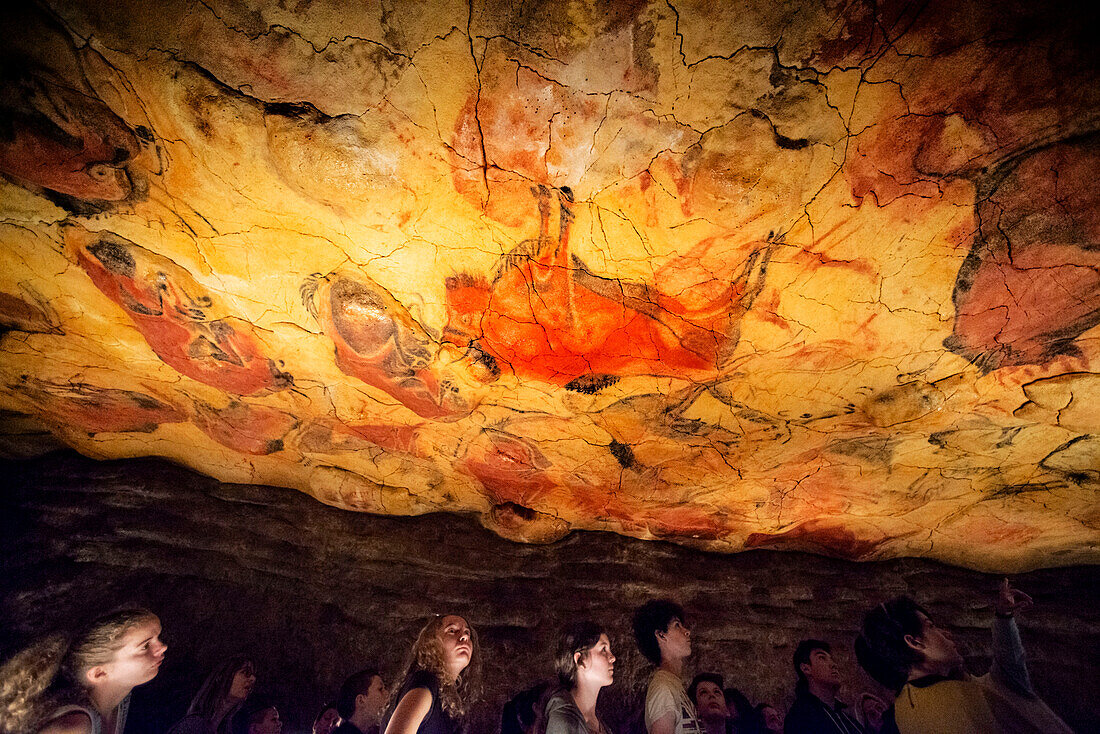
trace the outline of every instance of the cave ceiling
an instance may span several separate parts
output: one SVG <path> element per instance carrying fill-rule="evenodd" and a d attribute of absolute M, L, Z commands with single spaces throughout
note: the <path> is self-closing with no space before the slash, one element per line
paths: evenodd
<path fill-rule="evenodd" d="M 111 1 L 53 2 L 6 10 L 0 62 L 0 407 L 8 440 L 49 435 L 93 458 L 164 456 L 224 481 L 292 487 L 347 510 L 400 515 L 442 511 L 473 513 L 503 537 L 545 543 L 576 529 L 603 530 L 729 552 L 761 547 L 808 550 L 861 561 L 915 555 L 993 571 L 1100 561 L 1100 187 L 1100 64 L 1091 21 L 1072 3 L 897 2 L 416 2 Z"/>

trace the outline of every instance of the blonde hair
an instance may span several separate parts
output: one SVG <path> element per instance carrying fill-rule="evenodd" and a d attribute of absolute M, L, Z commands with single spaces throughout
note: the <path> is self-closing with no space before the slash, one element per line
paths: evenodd
<path fill-rule="evenodd" d="M 69 636 L 57 634 L 42 639 L 18 653 L 0 668 L 0 734 L 19 734 L 33 728 L 58 705 L 71 702 L 89 703 L 83 675 L 93 667 L 109 662 L 120 647 L 120 640 L 125 633 L 138 624 L 158 618 L 147 609 L 124 609 L 98 618 L 75 635 Z"/>
<path fill-rule="evenodd" d="M 387 720 L 395 708 L 405 685 L 414 674 L 420 671 L 426 671 L 435 675 L 439 682 L 439 696 L 443 711 L 454 718 L 461 718 L 467 713 L 473 703 L 480 698 L 481 690 L 480 647 L 475 629 L 469 628 L 472 651 L 470 662 L 454 681 L 447 674 L 442 644 L 440 638 L 445 616 L 437 614 L 427 622 L 418 635 L 400 679 L 402 683 L 395 688 L 387 705 Z"/>

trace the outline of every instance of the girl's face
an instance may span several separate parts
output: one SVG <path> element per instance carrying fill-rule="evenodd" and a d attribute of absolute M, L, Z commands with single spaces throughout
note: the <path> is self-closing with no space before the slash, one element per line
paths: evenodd
<path fill-rule="evenodd" d="M 339 714 L 335 708 L 328 708 L 323 712 L 314 725 L 312 730 L 313 734 L 330 734 L 336 726 L 336 723 L 339 719 Z"/>
<path fill-rule="evenodd" d="M 444 663 L 448 673 L 452 679 L 457 679 L 459 675 L 470 664 L 473 653 L 473 646 L 471 630 L 464 619 L 456 615 L 450 615 L 443 618 L 439 635 L 439 640 L 443 651 Z"/>
<path fill-rule="evenodd" d="M 152 618 L 129 628 L 119 639 L 120 645 L 109 662 L 104 665 L 93 667 L 88 673 L 90 681 L 110 679 L 114 683 L 132 687 L 147 682 L 156 676 L 163 661 L 167 647 L 160 639 L 161 625 L 158 619 Z"/>
<path fill-rule="evenodd" d="M 235 673 L 228 695 L 229 698 L 236 701 L 244 701 L 250 694 L 256 682 L 253 665 L 249 662 Z"/>
<path fill-rule="evenodd" d="M 582 677 L 596 683 L 601 687 L 609 685 L 613 682 L 615 657 L 611 651 L 609 639 L 606 634 L 601 634 L 597 643 L 588 650 L 583 660 L 579 660 L 577 664 L 578 670 L 578 680 Z"/>

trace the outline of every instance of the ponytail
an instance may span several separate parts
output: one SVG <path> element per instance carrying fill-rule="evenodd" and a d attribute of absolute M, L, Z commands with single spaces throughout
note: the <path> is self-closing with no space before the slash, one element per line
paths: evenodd
<path fill-rule="evenodd" d="M 52 635 L 33 644 L 17 654 L 0 668 L 0 734 L 21 734 L 29 730 L 46 714 L 45 710 L 51 703 L 45 694 L 59 676 L 63 659 L 69 648 L 69 641 L 64 635 Z"/>
<path fill-rule="evenodd" d="M 122 636 L 133 626 L 157 618 L 147 609 L 134 608 L 120 610 L 98 618 L 74 635 L 52 635 L 36 642 L 15 655 L 0 668 L 0 734 L 23 734 L 32 730 L 58 706 L 64 703 L 90 704 L 82 675 L 94 666 L 108 663 L 119 648 Z"/>

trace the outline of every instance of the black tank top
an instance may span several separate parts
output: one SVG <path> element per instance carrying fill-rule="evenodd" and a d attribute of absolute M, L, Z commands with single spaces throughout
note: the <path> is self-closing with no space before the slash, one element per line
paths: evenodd
<path fill-rule="evenodd" d="M 443 710 L 440 697 L 440 687 L 438 677 L 429 671 L 420 670 L 411 674 L 401 688 L 396 701 L 400 702 L 407 693 L 418 688 L 423 688 L 428 690 L 432 698 L 432 702 L 430 710 L 417 729 L 417 734 L 460 734 L 462 727 Z M 382 728 L 383 732 L 390 721 L 388 716 Z"/>

